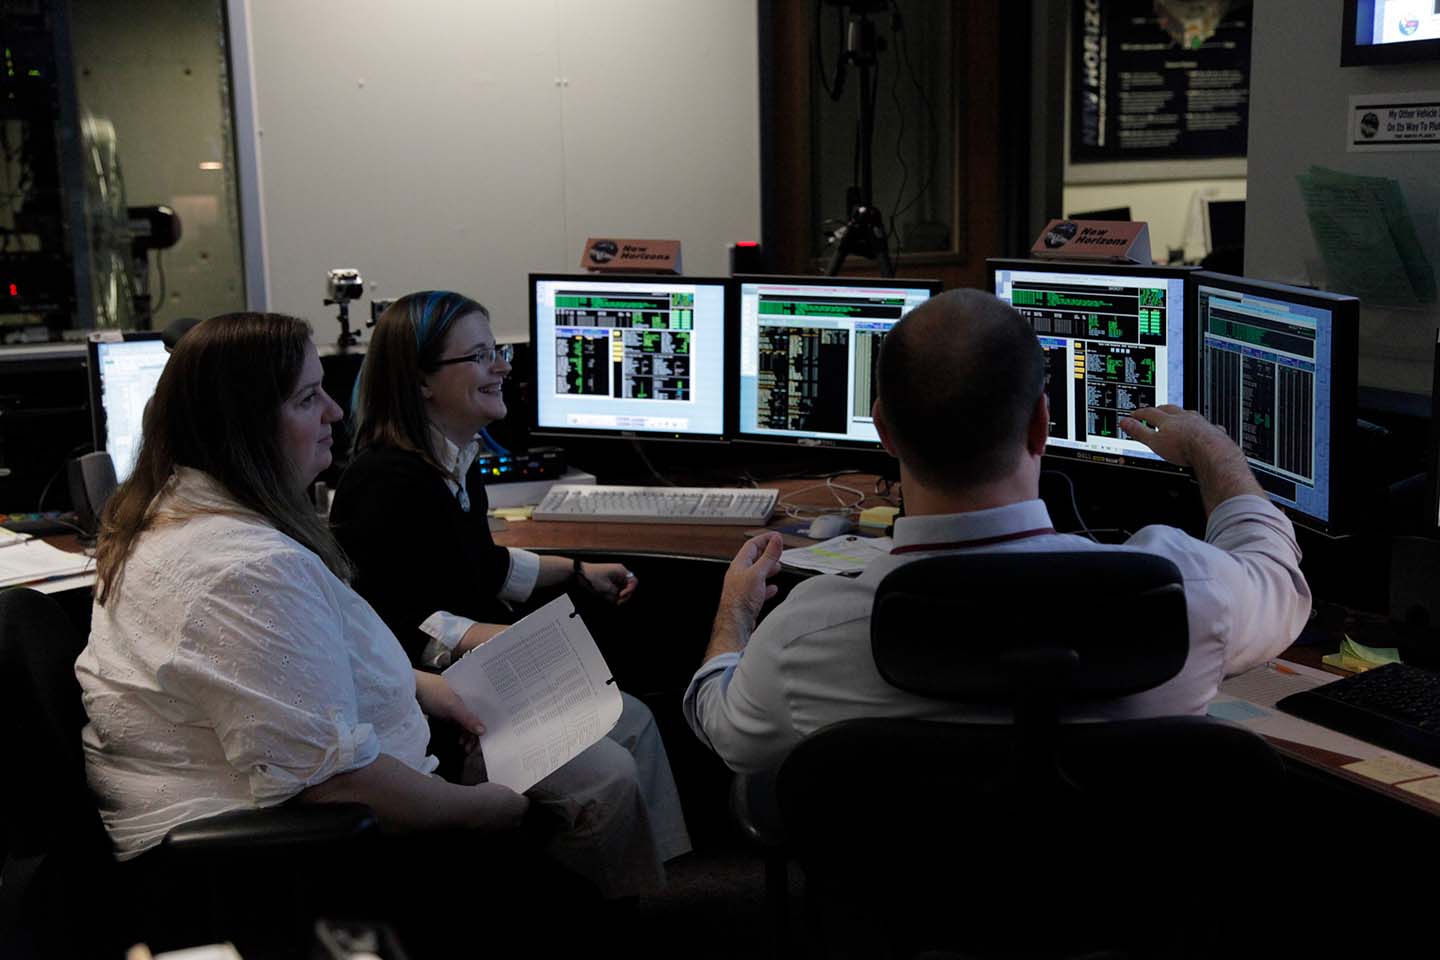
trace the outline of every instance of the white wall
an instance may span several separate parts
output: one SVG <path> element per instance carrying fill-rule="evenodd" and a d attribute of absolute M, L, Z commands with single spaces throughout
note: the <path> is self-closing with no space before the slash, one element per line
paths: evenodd
<path fill-rule="evenodd" d="M 509 339 L 527 331 L 527 272 L 578 269 L 584 238 L 597 235 L 680 239 L 688 275 L 726 273 L 726 243 L 759 236 L 759 143 L 756 3 L 752 0 L 621 0 L 603 5 L 567 0 L 540 3 L 493 0 L 250 0 L 232 6 L 232 32 L 248 28 L 269 308 L 310 317 L 321 340 L 334 333 L 333 309 L 321 306 L 326 270 L 354 266 L 367 280 L 367 296 L 392 297 L 421 288 L 454 288 L 490 306 L 498 335 Z"/>
<path fill-rule="evenodd" d="M 1434 217 L 1440 205 L 1440 179 L 1435 176 L 1440 153 L 1347 153 L 1345 136 L 1349 96 L 1362 93 L 1440 90 L 1440 64 L 1340 68 L 1341 3 L 1310 0 L 1268 0 L 1255 5 L 1249 150 L 1249 193 L 1246 230 L 1246 274 L 1257 278 L 1303 284 L 1324 279 L 1315 268 L 1319 260 L 1295 177 L 1313 163 L 1360 175 L 1393 177 L 1399 181 L 1431 264 L 1440 264 Z M 1417 310 L 1362 308 L 1360 384 L 1423 395 L 1430 392 L 1435 329 L 1440 323 L 1440 307 L 1431 304 Z"/>

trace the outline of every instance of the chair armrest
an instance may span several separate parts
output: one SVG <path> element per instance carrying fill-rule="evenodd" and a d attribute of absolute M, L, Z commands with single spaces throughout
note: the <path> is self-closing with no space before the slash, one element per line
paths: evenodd
<path fill-rule="evenodd" d="M 315 803 L 288 805 L 263 809 L 234 811 L 183 824 L 172 829 L 161 842 L 160 849 L 172 855 L 202 855 L 241 850 L 254 852 L 298 845 L 311 845 L 342 842 L 377 834 L 379 829 L 378 821 L 370 806 L 356 803 Z"/>
<path fill-rule="evenodd" d="M 758 774 L 736 774 L 732 777 L 730 792 L 730 808 L 732 816 L 747 839 L 763 847 L 778 848 L 784 845 L 785 838 L 779 815 L 775 789 L 776 772 L 772 770 Z"/>

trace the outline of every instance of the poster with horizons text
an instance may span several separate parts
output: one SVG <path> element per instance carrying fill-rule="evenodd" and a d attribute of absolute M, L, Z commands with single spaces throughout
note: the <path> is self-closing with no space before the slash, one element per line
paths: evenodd
<path fill-rule="evenodd" d="M 1247 0 L 1072 0 L 1071 67 L 1070 163 L 1245 157 L 1247 145 L 1252 6 Z"/>

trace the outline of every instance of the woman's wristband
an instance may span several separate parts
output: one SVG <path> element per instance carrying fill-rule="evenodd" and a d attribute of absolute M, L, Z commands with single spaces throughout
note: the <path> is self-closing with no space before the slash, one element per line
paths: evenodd
<path fill-rule="evenodd" d="M 582 561 L 578 557 L 573 559 L 571 575 L 571 580 L 578 586 L 582 588 L 590 586 L 584 575 Z"/>

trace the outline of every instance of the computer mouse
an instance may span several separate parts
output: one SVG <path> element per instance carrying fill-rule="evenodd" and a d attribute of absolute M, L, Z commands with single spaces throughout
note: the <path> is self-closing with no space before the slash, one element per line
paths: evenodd
<path fill-rule="evenodd" d="M 815 518 L 807 530 L 805 535 L 812 539 L 823 540 L 832 538 L 849 532 L 854 529 L 854 523 L 847 517 L 840 514 L 825 514 Z"/>

